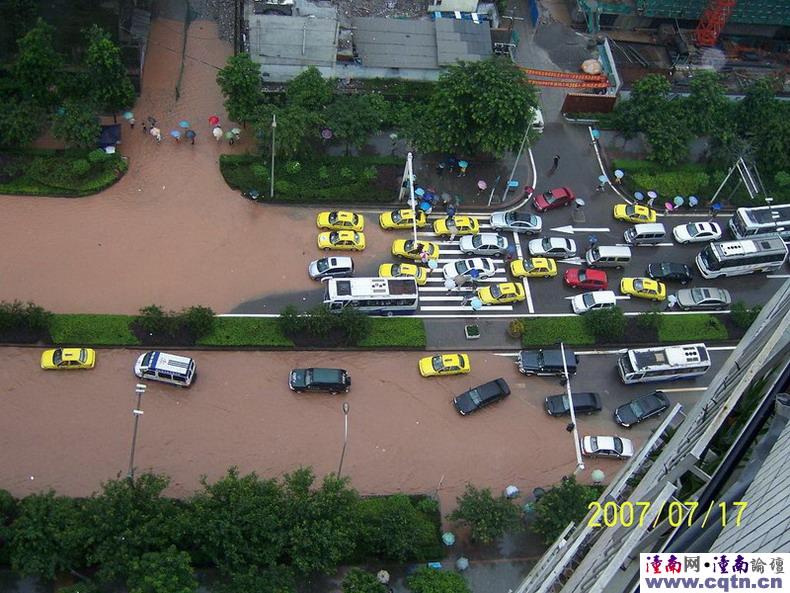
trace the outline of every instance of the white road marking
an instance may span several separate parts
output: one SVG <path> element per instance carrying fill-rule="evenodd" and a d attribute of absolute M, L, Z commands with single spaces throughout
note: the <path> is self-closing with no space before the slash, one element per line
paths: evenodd
<path fill-rule="evenodd" d="M 509 305 L 485 305 L 481 311 L 474 311 L 471 306 L 421 306 L 419 310 L 426 311 L 470 311 L 478 314 L 484 311 L 512 311 L 513 307 Z"/>
<path fill-rule="evenodd" d="M 662 389 L 660 390 L 666 393 L 691 392 L 699 392 L 706 391 L 709 387 L 690 387 L 688 388 L 680 388 Z"/>
<path fill-rule="evenodd" d="M 674 246 L 674 244 L 670 242 L 671 243 L 661 242 L 663 243 L 649 244 L 638 244 L 634 245 L 626 243 L 617 243 L 616 246 L 621 246 L 633 248 L 634 247 L 647 247 L 670 246 Z"/>
<path fill-rule="evenodd" d="M 616 295 L 615 298 L 617 300 L 629 300 L 632 298 L 628 295 Z"/>
<path fill-rule="evenodd" d="M 463 296 L 441 295 L 439 296 L 420 296 L 420 301 L 457 301 L 461 302 L 466 298 Z"/>
<path fill-rule="evenodd" d="M 518 358 L 519 354 L 519 352 L 505 353 L 498 353 L 494 352 L 493 354 L 496 356 L 505 357 Z"/>
<path fill-rule="evenodd" d="M 483 282 L 489 283 L 496 282 L 506 282 L 508 277 L 498 277 L 496 276 L 491 278 L 485 279 L 479 279 L 474 281 L 478 283 Z M 443 277 L 428 277 L 426 281 L 430 283 L 434 282 L 444 284 L 445 280 Z"/>
<path fill-rule="evenodd" d="M 419 292 L 443 292 L 448 293 L 448 289 L 445 287 L 433 287 L 423 286 L 419 288 Z M 452 289 L 452 293 L 465 292 L 475 292 L 471 287 L 461 287 Z"/>
<path fill-rule="evenodd" d="M 736 346 L 718 346 L 714 347 L 708 347 L 707 350 L 712 351 L 730 351 L 734 350 L 738 347 Z"/>
<path fill-rule="evenodd" d="M 565 225 L 567 226 L 557 227 L 552 228 L 549 230 L 569 234 L 573 234 L 576 232 L 610 232 L 610 228 L 593 228 L 575 227 L 571 225 Z"/>
<path fill-rule="evenodd" d="M 776 275 L 770 274 L 765 276 L 768 278 L 772 278 L 785 279 L 790 278 L 790 275 Z"/>

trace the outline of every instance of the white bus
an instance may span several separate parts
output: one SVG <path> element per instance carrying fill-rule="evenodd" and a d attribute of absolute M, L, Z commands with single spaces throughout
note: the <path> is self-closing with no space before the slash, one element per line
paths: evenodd
<path fill-rule="evenodd" d="M 790 240 L 790 204 L 785 205 L 767 206 L 748 208 L 738 208 L 729 221 L 729 228 L 736 239 L 746 239 L 756 235 L 778 234 L 785 240 Z"/>
<path fill-rule="evenodd" d="M 408 314 L 412 313 L 417 309 L 418 301 L 418 290 L 415 279 L 402 278 L 362 277 L 358 278 L 333 278 L 325 280 L 325 290 L 323 302 L 332 312 L 339 312 L 346 307 L 352 307 L 362 312 L 374 315 L 383 315 Z"/>
<path fill-rule="evenodd" d="M 758 272 L 767 272 L 780 267 L 784 262 L 787 256 L 788 250 L 787 246 L 778 234 L 755 237 L 747 240 L 720 242 L 712 242 L 696 256 L 696 264 L 702 276 L 707 279 L 723 276 L 732 276 L 748 274 Z"/>
<path fill-rule="evenodd" d="M 711 363 L 707 349 L 704 344 L 690 344 L 629 350 L 618 359 L 618 370 L 623 383 L 627 384 L 666 381 L 688 378 L 705 374 L 710 369 Z"/>

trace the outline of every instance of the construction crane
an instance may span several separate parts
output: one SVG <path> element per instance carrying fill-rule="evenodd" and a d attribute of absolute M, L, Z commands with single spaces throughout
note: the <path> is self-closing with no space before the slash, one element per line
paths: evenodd
<path fill-rule="evenodd" d="M 698 23 L 695 32 L 695 38 L 697 45 L 704 47 L 711 47 L 715 45 L 721 32 L 726 24 L 736 5 L 737 0 L 710 0 Z"/>

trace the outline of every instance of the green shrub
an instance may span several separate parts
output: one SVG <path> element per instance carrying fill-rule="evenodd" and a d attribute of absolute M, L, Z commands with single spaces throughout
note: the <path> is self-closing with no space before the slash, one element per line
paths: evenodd
<path fill-rule="evenodd" d="M 442 571 L 426 567 L 422 567 L 406 579 L 407 585 L 412 593 L 472 593 L 466 581 L 462 575 L 454 572 Z"/>
<path fill-rule="evenodd" d="M 551 346 L 561 341 L 569 345 L 586 345 L 595 343 L 595 336 L 588 330 L 582 315 L 572 317 L 552 317 L 524 319 L 524 328 L 522 336 L 522 345 L 526 347 Z"/>
<path fill-rule="evenodd" d="M 279 179 L 275 181 L 275 189 L 276 193 L 288 194 L 292 194 L 297 190 L 297 186 L 293 182 L 286 180 Z"/>
<path fill-rule="evenodd" d="M 261 181 L 268 182 L 270 178 L 270 169 L 266 166 L 262 164 L 253 164 L 250 168 L 254 176 Z"/>
<path fill-rule="evenodd" d="M 91 165 L 97 165 L 105 162 L 110 160 L 110 155 L 101 149 L 96 149 L 91 151 L 87 155 L 87 159 Z"/>
<path fill-rule="evenodd" d="M 72 172 L 75 177 L 84 177 L 91 170 L 91 165 L 88 160 L 84 159 L 77 159 L 71 163 Z"/>
<path fill-rule="evenodd" d="M 131 332 L 129 326 L 134 318 L 126 315 L 74 314 L 59 314 L 54 316 L 50 329 L 52 339 L 55 344 L 70 345 L 98 346 L 107 345 L 139 345 L 139 341 Z"/>
<path fill-rule="evenodd" d="M 710 183 L 710 177 L 706 172 L 674 171 L 653 174 L 641 173 L 632 174 L 633 182 L 639 187 L 657 191 L 659 195 L 669 197 L 677 195 L 685 196 L 703 193 Z"/>
<path fill-rule="evenodd" d="M 364 168 L 361 175 L 362 179 L 369 182 L 377 178 L 377 171 L 375 167 L 370 166 Z"/>
<path fill-rule="evenodd" d="M 379 582 L 376 575 L 370 572 L 357 568 L 352 568 L 345 576 L 342 582 L 342 593 L 387 593 L 388 588 L 383 583 Z"/>
<path fill-rule="evenodd" d="M 293 347 L 293 341 L 284 335 L 279 326 L 279 319 L 263 318 L 220 317 L 215 319 L 212 332 L 197 340 L 197 344 L 204 346 L 239 347 L 261 346 L 266 347 Z"/>
<path fill-rule="evenodd" d="M 749 309 L 743 301 L 737 301 L 730 307 L 730 315 L 731 319 L 736 326 L 742 329 L 748 329 L 760 313 L 762 306 L 756 306 Z"/>
<path fill-rule="evenodd" d="M 619 340 L 623 337 L 627 324 L 627 320 L 622 310 L 617 306 L 587 312 L 583 317 L 586 329 L 598 340 L 604 342 L 611 342 Z"/>
<path fill-rule="evenodd" d="M 636 322 L 638 326 L 644 329 L 652 329 L 656 331 L 660 328 L 662 322 L 663 316 L 657 309 L 653 308 L 652 310 L 640 313 L 636 318 Z"/>
<path fill-rule="evenodd" d="M 523 528 L 521 511 L 519 507 L 511 500 L 502 495 L 495 498 L 488 488 L 479 489 L 467 483 L 464 493 L 457 498 L 458 507 L 448 515 L 448 519 L 469 526 L 473 540 L 482 543 L 489 543 L 508 532 Z"/>
<path fill-rule="evenodd" d="M 432 522 L 429 517 L 416 508 L 408 496 L 401 494 L 389 496 L 365 498 L 359 501 L 358 514 L 360 526 L 360 551 L 364 554 L 378 559 L 396 562 L 423 561 L 435 558 L 442 552 L 438 522 Z"/>
<path fill-rule="evenodd" d="M 150 305 L 140 309 L 139 315 L 135 318 L 135 322 L 145 331 L 151 334 L 159 336 L 174 336 L 178 325 L 178 319 L 176 315 L 171 312 L 166 312 L 160 307 L 156 305 Z"/>
<path fill-rule="evenodd" d="M 726 328 L 715 316 L 707 314 L 691 314 L 688 315 L 664 316 L 658 331 L 659 340 L 663 342 L 684 342 L 725 340 L 729 337 Z"/>
<path fill-rule="evenodd" d="M 371 324 L 370 316 L 350 307 L 345 307 L 336 317 L 337 325 L 345 332 L 346 340 L 346 344 L 351 345 L 357 344 L 366 338 L 370 332 Z"/>
<path fill-rule="evenodd" d="M 778 171 L 774 176 L 774 181 L 776 185 L 780 188 L 786 188 L 790 187 L 790 173 L 783 171 Z"/>
<path fill-rule="evenodd" d="M 370 326 L 368 335 L 356 344 L 358 346 L 368 348 L 424 348 L 426 344 L 426 334 L 423 320 L 415 318 L 370 318 Z"/>
<path fill-rule="evenodd" d="M 25 303 L 17 300 L 12 302 L 0 302 L 0 332 L 7 331 L 11 331 L 28 330 L 34 332 L 46 332 L 49 330 L 53 317 L 52 313 L 31 302 Z"/>
<path fill-rule="evenodd" d="M 326 338 L 332 331 L 338 327 L 337 317 L 329 311 L 327 307 L 323 305 L 318 305 L 308 312 L 306 319 L 306 330 L 312 335 L 319 338 Z"/>
<path fill-rule="evenodd" d="M 278 327 L 284 336 L 293 336 L 298 334 L 305 330 L 306 324 L 306 319 L 300 316 L 299 312 L 294 305 L 288 305 L 281 311 L 280 315 L 277 319 Z"/>
<path fill-rule="evenodd" d="M 339 173 L 341 178 L 348 180 L 353 178 L 354 174 L 352 170 L 348 167 L 341 167 L 341 168 Z"/>
<path fill-rule="evenodd" d="M 325 166 L 320 166 L 318 170 L 318 175 L 319 179 L 325 181 L 329 179 L 331 175 L 330 172 L 329 168 Z"/>
<path fill-rule="evenodd" d="M 509 322 L 507 330 L 508 335 L 513 338 L 519 338 L 523 335 L 524 329 L 524 325 L 521 319 L 515 319 Z"/>
<path fill-rule="evenodd" d="M 215 313 L 211 308 L 200 306 L 194 306 L 184 310 L 180 315 L 180 321 L 190 332 L 196 339 L 203 337 L 211 333 L 214 327 L 215 319 Z"/>
<path fill-rule="evenodd" d="M 302 164 L 298 161 L 290 161 L 286 163 L 286 172 L 290 175 L 297 175 L 302 169 Z"/>

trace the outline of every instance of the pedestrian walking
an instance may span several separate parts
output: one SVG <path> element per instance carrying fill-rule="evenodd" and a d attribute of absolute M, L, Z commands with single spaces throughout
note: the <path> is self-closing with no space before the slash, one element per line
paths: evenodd
<path fill-rule="evenodd" d="M 136 118 L 132 117 L 128 119 L 130 126 L 131 129 L 134 129 L 135 123 L 135 119 Z"/>
<path fill-rule="evenodd" d="M 461 177 L 465 177 L 467 173 L 468 163 L 467 161 L 459 161 L 458 163 L 460 171 L 458 176 Z"/>
<path fill-rule="evenodd" d="M 666 309 L 669 310 L 673 310 L 677 303 L 677 297 L 674 295 L 668 295 L 667 298 L 666 305 Z"/>
<path fill-rule="evenodd" d="M 436 173 L 438 176 L 442 176 L 444 172 L 446 166 L 445 161 L 441 161 L 437 164 L 436 169 Z"/>
<path fill-rule="evenodd" d="M 593 249 L 597 245 L 598 241 L 597 237 L 595 235 L 591 235 L 588 237 L 589 249 Z"/>
<path fill-rule="evenodd" d="M 513 245 L 509 245 L 506 252 L 505 257 L 505 261 L 508 263 L 512 262 L 515 258 L 516 254 L 516 249 Z"/>
<path fill-rule="evenodd" d="M 446 211 L 448 220 L 454 217 L 456 212 L 456 207 L 452 204 L 448 205 L 448 206 Z"/>
<path fill-rule="evenodd" d="M 601 192 L 605 190 L 606 182 L 607 181 L 599 181 L 599 183 L 597 187 L 595 189 L 596 192 Z"/>
<path fill-rule="evenodd" d="M 141 126 L 142 128 L 143 133 L 146 134 L 148 130 L 147 129 L 147 125 L 146 121 L 143 121 Z"/>
<path fill-rule="evenodd" d="M 457 163 L 457 159 L 453 156 L 451 156 L 447 159 L 448 169 L 448 173 L 452 173 L 454 168 Z"/>
<path fill-rule="evenodd" d="M 161 132 L 159 128 L 155 126 L 150 128 L 150 134 L 156 139 L 157 143 L 161 143 Z"/>
<path fill-rule="evenodd" d="M 195 144 L 196 133 L 194 130 L 190 129 L 186 131 L 186 137 L 190 139 L 191 141 L 191 145 Z"/>
<path fill-rule="evenodd" d="M 223 132 L 221 128 L 219 126 L 215 126 L 213 129 L 212 133 L 215 138 L 217 142 L 220 142 L 223 136 Z"/>
<path fill-rule="evenodd" d="M 553 158 L 553 163 L 551 167 L 548 172 L 548 176 L 552 176 L 557 170 L 559 165 L 560 157 L 558 154 L 555 154 Z"/>
<path fill-rule="evenodd" d="M 428 260 L 429 260 L 429 256 L 427 252 L 424 251 L 420 253 L 420 260 L 422 264 L 427 264 Z"/>
<path fill-rule="evenodd" d="M 529 200 L 532 196 L 534 192 L 534 188 L 530 186 L 526 186 L 524 189 L 524 198 Z"/>
<path fill-rule="evenodd" d="M 716 218 L 719 212 L 720 208 L 716 208 L 716 204 L 712 204 L 709 210 L 711 217 L 712 218 Z"/>
<path fill-rule="evenodd" d="M 447 226 L 451 233 L 449 241 L 450 239 L 451 243 L 455 238 L 457 234 L 458 230 L 457 226 L 455 222 L 454 217 L 447 217 Z"/>

